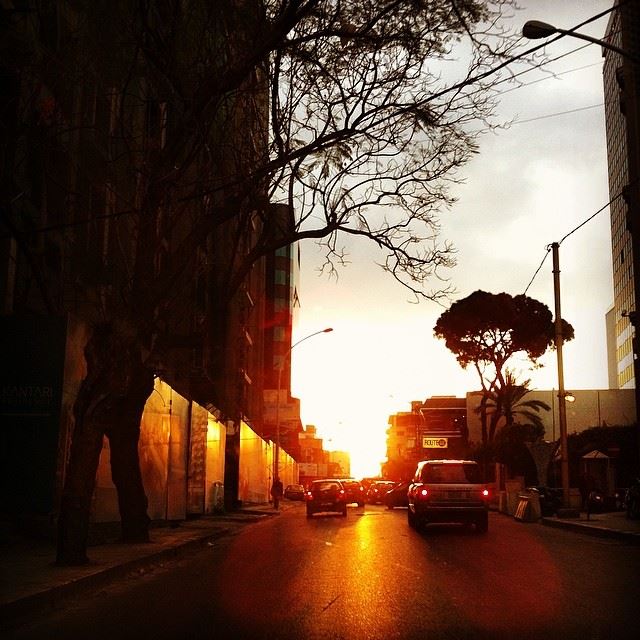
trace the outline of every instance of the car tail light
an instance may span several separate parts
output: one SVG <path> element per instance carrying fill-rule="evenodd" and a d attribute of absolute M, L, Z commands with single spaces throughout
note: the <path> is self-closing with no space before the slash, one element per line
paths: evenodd
<path fill-rule="evenodd" d="M 311 491 L 307 491 L 305 495 L 305 496 L 307 500 L 311 500 L 313 499 L 313 495 Z"/>
<path fill-rule="evenodd" d="M 490 494 L 489 490 L 486 488 L 484 490 L 483 488 L 481 495 L 483 496 L 481 497 L 485 499 L 489 498 Z"/>
<path fill-rule="evenodd" d="M 419 497 L 424 498 L 428 497 L 429 493 L 427 488 L 422 488 L 419 492 Z"/>
<path fill-rule="evenodd" d="M 345 492 L 344 489 L 341 489 L 339 492 L 340 496 L 345 496 Z"/>

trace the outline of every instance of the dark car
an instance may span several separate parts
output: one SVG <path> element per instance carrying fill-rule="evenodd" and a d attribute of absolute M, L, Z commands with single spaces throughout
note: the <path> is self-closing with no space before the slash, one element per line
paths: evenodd
<path fill-rule="evenodd" d="M 299 484 L 290 484 L 285 487 L 284 493 L 284 498 L 291 500 L 304 500 L 305 492 L 304 487 Z"/>
<path fill-rule="evenodd" d="M 453 523 L 474 524 L 476 531 L 484 533 L 488 530 L 488 510 L 490 494 L 488 488 L 482 480 L 481 471 L 477 462 L 468 460 L 424 460 L 418 463 L 415 474 L 408 491 L 408 524 L 413 528 L 418 528 L 431 523 Z"/>
<path fill-rule="evenodd" d="M 382 504 L 384 501 L 384 496 L 390 489 L 394 488 L 396 483 L 392 481 L 376 481 L 371 483 L 367 492 L 367 502 L 371 504 Z"/>
<path fill-rule="evenodd" d="M 554 515 L 563 504 L 563 493 L 561 488 L 553 488 L 542 485 L 525 488 L 530 493 L 538 496 L 541 515 L 545 517 Z"/>
<path fill-rule="evenodd" d="M 350 478 L 348 479 L 342 479 L 341 482 L 345 491 L 347 504 L 357 503 L 358 506 L 364 506 L 366 494 L 365 490 L 360 481 Z"/>
<path fill-rule="evenodd" d="M 397 507 L 408 507 L 408 496 L 407 494 L 409 486 L 409 481 L 403 481 L 398 484 L 387 492 L 384 496 L 384 503 L 388 509 L 393 509 Z"/>
<path fill-rule="evenodd" d="M 309 485 L 305 494 L 307 517 L 312 517 L 315 513 L 334 512 L 339 512 L 342 516 L 347 516 L 347 500 L 346 493 L 341 481 L 332 479 L 314 481 Z"/>

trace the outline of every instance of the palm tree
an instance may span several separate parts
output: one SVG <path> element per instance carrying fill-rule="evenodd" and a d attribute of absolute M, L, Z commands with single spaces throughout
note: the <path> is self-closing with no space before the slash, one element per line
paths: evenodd
<path fill-rule="evenodd" d="M 502 387 L 496 387 L 488 393 L 486 405 L 488 414 L 492 414 L 490 440 L 492 440 L 499 419 L 503 417 L 505 421 L 504 427 L 511 427 L 516 421 L 517 416 L 523 419 L 519 421 L 533 426 L 535 431 L 544 432 L 544 421 L 540 414 L 542 410 L 548 411 L 552 408 L 544 401 L 532 399 L 524 400 L 525 396 L 531 391 L 529 386 L 532 381 L 528 379 L 521 383 L 517 382 L 515 374 L 510 370 L 506 370 L 503 383 Z"/>

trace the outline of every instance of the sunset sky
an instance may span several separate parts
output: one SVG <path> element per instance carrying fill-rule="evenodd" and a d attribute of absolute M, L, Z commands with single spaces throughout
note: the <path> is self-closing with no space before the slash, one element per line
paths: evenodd
<path fill-rule="evenodd" d="M 463 298 L 478 289 L 515 295 L 525 292 L 552 242 L 559 241 L 608 203 L 601 48 L 567 36 L 545 48 L 550 59 L 573 52 L 520 78 L 524 86 L 503 83 L 498 115 L 501 121 L 514 124 L 480 139 L 480 152 L 462 171 L 466 181 L 454 192 L 459 202 L 441 214 L 442 237 L 451 241 L 457 249 L 457 266 L 447 274 L 457 292 L 451 300 Z M 436 395 L 463 395 L 480 387 L 475 371 L 463 371 L 445 345 L 433 336 L 433 326 L 444 308 L 430 302 L 416 303 L 407 291 L 375 265 L 376 253 L 366 242 L 348 245 L 350 265 L 341 269 L 337 280 L 317 275 L 323 256 L 313 242 L 301 245 L 302 261 L 299 286 L 301 304 L 293 341 L 330 326 L 335 331 L 310 338 L 292 351 L 292 393 L 301 399 L 302 424 L 314 424 L 325 441 L 325 449 L 345 449 L 351 452 L 353 476 L 376 474 L 384 457 L 388 415 L 410 409 L 410 402 Z M 560 248 L 562 316 L 574 326 L 576 338 L 564 347 L 565 388 L 570 389 L 608 388 L 604 316 L 613 303 L 609 214 L 608 207 L 563 242 Z M 521 9 L 511 19 L 518 29 L 529 19 L 539 19 L 567 30 L 610 7 L 613 1 L 551 0 L 521 0 Z M 550 253 L 526 294 L 554 309 L 552 266 Z M 521 373 L 532 380 L 532 388 L 547 389 L 557 387 L 556 354 L 549 354 L 541 371 Z M 606 17 L 579 30 L 600 39 L 605 34 Z M 536 43 L 523 40 L 522 50 Z"/>

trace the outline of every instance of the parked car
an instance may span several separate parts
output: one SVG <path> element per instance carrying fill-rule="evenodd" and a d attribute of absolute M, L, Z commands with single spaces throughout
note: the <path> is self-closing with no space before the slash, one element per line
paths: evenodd
<path fill-rule="evenodd" d="M 304 500 L 305 490 L 303 486 L 299 484 L 290 484 L 285 487 L 284 493 L 284 498 L 291 500 Z"/>
<path fill-rule="evenodd" d="M 339 512 L 342 516 L 347 516 L 347 500 L 346 493 L 341 481 L 333 479 L 327 479 L 313 481 L 309 486 L 305 494 L 306 504 L 306 511 L 307 517 L 312 517 L 315 513 L 334 512 Z"/>
<path fill-rule="evenodd" d="M 346 493 L 347 504 L 357 503 L 358 506 L 362 507 L 365 503 L 366 492 L 360 481 L 350 478 L 341 480 L 341 481 Z"/>
<path fill-rule="evenodd" d="M 367 492 L 366 501 L 371 504 L 382 504 L 386 493 L 395 486 L 396 483 L 392 481 L 376 481 L 371 483 Z"/>
<path fill-rule="evenodd" d="M 558 509 L 562 507 L 563 503 L 563 492 L 561 488 L 553 488 L 541 485 L 526 488 L 526 491 L 538 495 L 540 504 L 541 515 L 545 517 L 554 515 Z"/>
<path fill-rule="evenodd" d="M 480 468 L 476 461 L 462 460 L 424 460 L 418 463 L 415 474 L 408 491 L 408 523 L 410 527 L 417 528 L 433 523 L 453 523 L 474 524 L 477 532 L 486 532 L 488 528 L 489 489 L 482 481 Z"/>
<path fill-rule="evenodd" d="M 410 483 L 407 480 L 399 483 L 387 492 L 384 496 L 384 503 L 389 510 L 399 507 L 408 507 L 408 494 L 407 496 L 408 488 Z"/>

